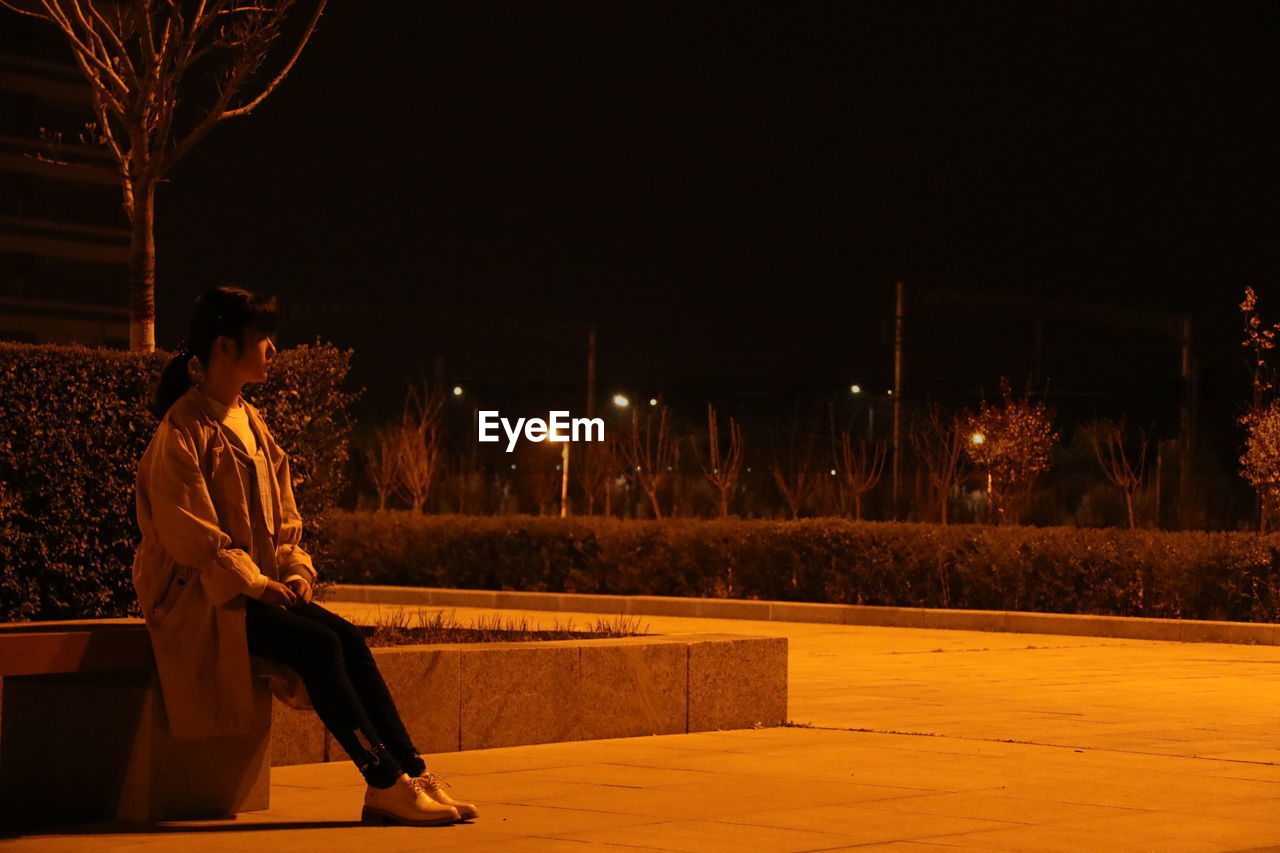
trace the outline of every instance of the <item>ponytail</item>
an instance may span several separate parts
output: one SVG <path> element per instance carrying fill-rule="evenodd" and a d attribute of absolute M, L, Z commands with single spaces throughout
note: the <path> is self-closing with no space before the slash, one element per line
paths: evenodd
<path fill-rule="evenodd" d="M 162 419 L 173 403 L 189 390 L 192 384 L 187 364 L 191 356 L 187 353 L 179 352 L 168 363 L 163 370 L 155 387 L 151 403 L 148 408 L 157 419 Z"/>

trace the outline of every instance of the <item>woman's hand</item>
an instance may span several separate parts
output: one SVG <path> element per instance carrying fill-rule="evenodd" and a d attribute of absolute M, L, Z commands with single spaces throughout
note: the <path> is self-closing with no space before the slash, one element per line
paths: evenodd
<path fill-rule="evenodd" d="M 263 603 L 274 606 L 288 607 L 296 603 L 297 595 L 291 588 L 277 581 L 269 579 L 266 586 L 259 599 Z"/>
<path fill-rule="evenodd" d="M 287 583 L 288 588 L 296 594 L 299 603 L 308 603 L 312 601 L 313 593 L 313 589 L 311 584 L 303 578 L 292 578 Z"/>

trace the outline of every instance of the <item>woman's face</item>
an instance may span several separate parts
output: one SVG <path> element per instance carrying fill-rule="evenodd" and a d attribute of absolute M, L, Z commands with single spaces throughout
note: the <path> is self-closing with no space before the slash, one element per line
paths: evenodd
<path fill-rule="evenodd" d="M 230 363 L 238 379 L 244 382 L 258 382 L 266 380 L 270 362 L 275 358 L 276 348 L 271 337 L 248 330 L 245 334 L 245 345 L 239 357 Z M 218 342 L 226 347 L 223 351 L 231 356 L 235 353 L 234 341 L 228 337 Z"/>

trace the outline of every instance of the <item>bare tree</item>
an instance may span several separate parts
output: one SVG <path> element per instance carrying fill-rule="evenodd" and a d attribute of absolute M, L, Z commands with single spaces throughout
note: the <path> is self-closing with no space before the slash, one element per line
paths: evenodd
<path fill-rule="evenodd" d="M 428 386 L 421 393 L 411 384 L 407 397 L 400 425 L 396 429 L 400 476 L 397 485 L 399 494 L 412 505 L 415 512 L 422 511 L 441 466 L 444 446 L 441 417 L 445 396 L 439 387 Z"/>
<path fill-rule="evenodd" d="M 129 282 L 132 350 L 153 351 L 155 263 L 154 226 L 155 185 L 220 121 L 249 114 L 271 94 L 292 69 L 316 27 L 327 0 L 318 0 L 309 22 L 285 64 L 266 80 L 259 79 L 271 48 L 278 39 L 295 0 L 130 0 L 0 0 L 0 6 L 49 22 L 65 37 L 79 70 L 89 84 L 94 119 L 86 125 L 88 140 L 107 147 L 117 163 L 123 195 L 123 206 L 132 228 Z M 204 91 L 209 91 L 212 103 L 196 109 Z M 251 96 L 244 95 L 249 86 L 258 90 Z"/>
<path fill-rule="evenodd" d="M 461 514 L 481 514 L 484 509 L 486 494 L 484 478 L 479 469 L 474 446 L 470 453 L 463 451 L 445 452 L 442 488 L 452 510 Z"/>
<path fill-rule="evenodd" d="M 562 473 L 551 464 L 553 459 L 560 460 L 562 447 L 559 443 L 544 442 L 540 443 L 525 441 L 519 444 L 516 451 L 519 478 L 525 485 L 534 500 L 539 515 L 553 514 L 562 481 Z"/>
<path fill-rule="evenodd" d="M 959 416 L 948 416 L 940 406 L 932 403 L 924 417 L 915 423 L 911 432 L 911 440 L 939 511 L 939 521 L 943 524 L 948 524 L 950 496 L 964 475 L 965 463 L 965 446 L 970 437 L 966 434 L 964 422 Z"/>
<path fill-rule="evenodd" d="M 606 497 L 609 484 L 621 466 L 617 461 L 614 447 L 616 440 L 613 434 L 607 434 L 603 442 L 585 442 L 571 449 L 571 454 L 574 458 L 570 474 L 578 483 L 583 495 L 587 515 L 593 515 L 597 504 L 601 499 Z"/>
<path fill-rule="evenodd" d="M 1119 422 L 1103 420 L 1086 427 L 1086 434 L 1092 446 L 1099 465 L 1107 479 L 1124 493 L 1130 530 L 1137 528 L 1134 506 L 1134 495 L 1143 484 L 1150 440 L 1150 431 L 1139 432 L 1135 440 L 1130 442 L 1123 419 Z"/>
<path fill-rule="evenodd" d="M 888 454 L 888 445 L 881 441 L 870 445 L 864 437 L 855 445 L 849 432 L 845 431 L 840 433 L 838 450 L 836 457 L 841 515 L 848 514 L 848 504 L 851 498 L 854 505 L 854 519 L 862 520 L 864 496 L 876 487 L 882 477 Z"/>
<path fill-rule="evenodd" d="M 793 419 L 786 444 L 786 461 L 778 461 L 778 439 L 773 440 L 773 460 L 770 468 L 777 488 L 787 505 L 790 519 L 797 518 L 801 507 L 817 486 L 819 479 L 814 450 L 814 431 L 812 422 L 806 428 L 802 428 L 798 419 Z"/>
<path fill-rule="evenodd" d="M 667 406 L 660 399 L 656 405 L 645 407 L 645 414 L 641 417 L 638 406 L 633 408 L 630 426 L 620 440 L 621 458 L 625 460 L 629 473 L 634 477 L 648 498 L 655 518 L 663 518 L 658 493 L 669 479 L 675 461 L 676 447 L 669 430 L 669 414 Z"/>
<path fill-rule="evenodd" d="M 379 497 L 379 511 L 385 511 L 387 499 L 397 491 L 400 472 L 399 429 L 394 425 L 390 428 L 380 428 L 376 430 L 371 447 L 365 450 L 368 472 Z"/>
<path fill-rule="evenodd" d="M 729 446 L 727 455 L 722 453 L 718 425 L 718 414 L 709 402 L 707 406 L 709 459 L 705 462 L 699 455 L 698 460 L 707 481 L 719 492 L 719 517 L 727 517 L 732 497 L 738 483 L 743 457 L 742 430 L 731 416 L 729 420 Z"/>

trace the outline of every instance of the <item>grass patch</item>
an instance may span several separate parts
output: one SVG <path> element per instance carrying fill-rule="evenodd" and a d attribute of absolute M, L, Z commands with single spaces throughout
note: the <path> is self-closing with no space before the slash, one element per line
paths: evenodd
<path fill-rule="evenodd" d="M 550 628 L 535 628 L 527 617 L 480 616 L 464 624 L 451 612 L 437 611 L 430 615 L 420 609 L 416 609 L 416 624 L 411 624 L 404 609 L 400 608 L 388 616 L 380 616 L 377 624 L 362 627 L 366 634 L 366 641 L 370 647 L 416 644 L 565 640 L 570 639 L 599 639 L 649 635 L 647 622 L 642 625 L 638 618 L 620 615 L 608 618 L 600 617 L 578 628 L 570 618 L 563 626 L 558 618 Z"/>

